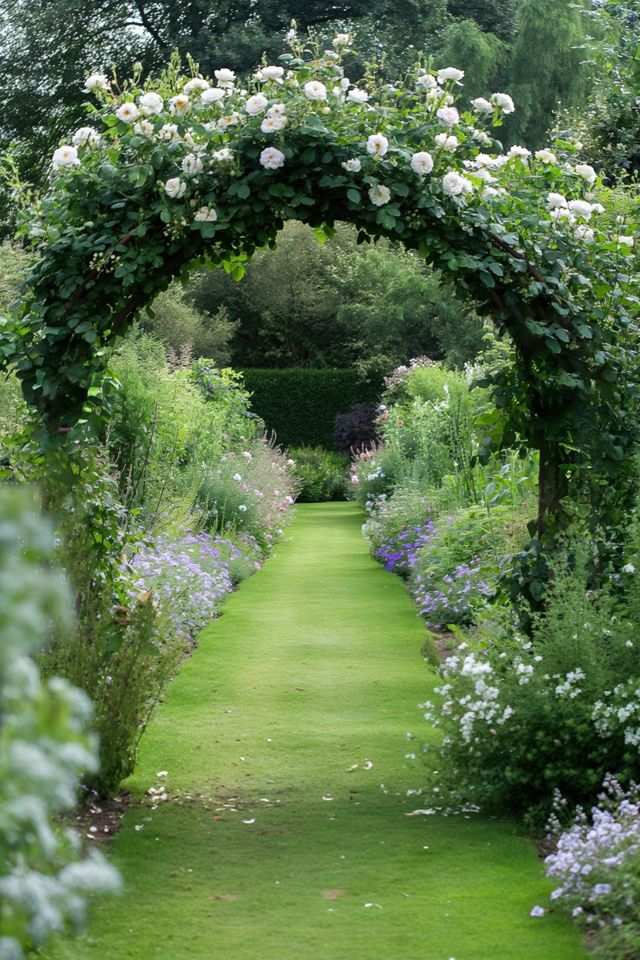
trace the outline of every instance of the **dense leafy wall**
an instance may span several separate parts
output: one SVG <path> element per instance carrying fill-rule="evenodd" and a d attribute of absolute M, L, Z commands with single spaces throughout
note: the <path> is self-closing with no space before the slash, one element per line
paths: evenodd
<path fill-rule="evenodd" d="M 380 394 L 381 384 L 363 382 L 354 369 L 308 368 L 266 369 L 252 368 L 243 371 L 246 387 L 252 393 L 252 410 L 264 420 L 269 430 L 275 432 L 279 443 L 289 446 L 321 445 L 329 449 L 334 447 L 334 422 L 337 414 L 346 412 L 357 403 L 374 402 Z"/>

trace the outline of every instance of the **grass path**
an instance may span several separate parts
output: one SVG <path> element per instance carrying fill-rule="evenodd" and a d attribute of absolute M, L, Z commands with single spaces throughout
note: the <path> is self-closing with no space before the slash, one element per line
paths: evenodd
<path fill-rule="evenodd" d="M 228 600 L 223 617 L 204 631 L 196 654 L 182 668 L 145 738 L 132 788 L 139 793 L 155 784 L 155 772 L 166 769 L 169 794 L 183 798 L 151 810 L 131 810 L 115 845 L 115 860 L 124 873 L 127 895 L 98 907 L 86 938 L 55 950 L 56 960 L 450 960 L 585 960 L 577 932 L 560 916 L 530 919 L 530 907 L 545 900 L 549 890 L 533 846 L 509 823 L 465 817 L 404 816 L 422 804 L 406 790 L 422 786 L 422 763 L 406 757 L 430 731 L 416 706 L 428 697 L 435 680 L 419 655 L 424 632 L 402 582 L 370 560 L 359 529 L 360 515 L 351 504 L 299 506 L 290 534 L 266 567 Z"/>

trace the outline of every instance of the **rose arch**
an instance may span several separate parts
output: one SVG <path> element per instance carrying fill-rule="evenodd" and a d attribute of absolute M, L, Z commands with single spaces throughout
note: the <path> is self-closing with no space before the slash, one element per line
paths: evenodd
<path fill-rule="evenodd" d="M 333 51 L 308 50 L 295 38 L 278 66 L 264 65 L 243 87 L 229 69 L 217 69 L 213 78 L 201 78 L 195 64 L 186 77 L 175 60 L 159 78 L 135 77 L 122 85 L 98 73 L 87 79 L 89 123 L 54 153 L 49 191 L 24 207 L 22 233 L 39 253 L 21 302 L 0 329 L 0 356 L 17 371 L 27 400 L 38 414 L 46 442 L 66 437 L 76 423 L 99 417 L 103 403 L 102 377 L 110 341 L 127 327 L 141 307 L 189 267 L 206 261 L 240 277 L 254 250 L 273 243 L 284 221 L 295 217 L 329 236 L 336 220 L 354 223 L 362 240 L 384 237 L 404 243 L 458 282 L 513 342 L 516 357 L 492 374 L 494 398 L 502 414 L 494 445 L 524 446 L 540 451 L 540 503 L 537 537 L 563 520 L 568 493 L 597 515 L 604 493 L 627 468 L 634 439 L 625 423 L 632 357 L 626 340 L 632 308 L 628 272 L 631 238 L 607 233 L 595 170 L 570 157 L 571 144 L 562 144 L 563 155 L 514 147 L 505 153 L 495 135 L 504 115 L 515 109 L 507 94 L 466 101 L 459 69 L 413 69 L 394 86 L 371 74 L 358 88 L 345 77 L 341 59 L 349 38 L 340 35 Z"/>

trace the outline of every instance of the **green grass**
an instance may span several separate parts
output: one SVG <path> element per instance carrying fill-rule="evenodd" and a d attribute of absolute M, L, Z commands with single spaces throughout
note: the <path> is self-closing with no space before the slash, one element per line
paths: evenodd
<path fill-rule="evenodd" d="M 203 632 L 196 655 L 185 663 L 143 741 L 133 788 L 139 794 L 156 783 L 155 772 L 167 769 L 169 793 L 176 799 L 156 810 L 133 809 L 115 843 L 114 858 L 125 876 L 126 896 L 99 905 L 85 939 L 58 947 L 51 957 L 80 960 L 402 960 L 582 960 L 586 956 L 577 933 L 560 914 L 532 920 L 528 913 L 535 903 L 546 903 L 550 889 L 533 846 L 512 823 L 476 817 L 404 816 L 423 804 L 405 792 L 424 784 L 422 762 L 406 758 L 430 732 L 416 705 L 428 697 L 436 680 L 419 654 L 425 632 L 402 582 L 370 559 L 360 532 L 361 515 L 352 504 L 300 505 L 288 537 L 265 568 L 228 600 L 223 617 Z"/>

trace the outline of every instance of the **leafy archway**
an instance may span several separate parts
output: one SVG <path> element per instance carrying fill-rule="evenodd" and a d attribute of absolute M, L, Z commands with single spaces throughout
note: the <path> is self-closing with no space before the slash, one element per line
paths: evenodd
<path fill-rule="evenodd" d="M 560 160 L 551 151 L 502 150 L 494 130 L 515 106 L 505 93 L 454 106 L 462 87 L 463 71 L 413 69 L 395 86 L 383 82 L 373 73 L 357 88 L 344 75 L 341 57 L 349 42 L 345 34 L 335 38 L 335 51 L 308 50 L 293 34 L 279 66 L 264 65 L 242 88 L 230 70 L 217 69 L 213 80 L 201 78 L 194 63 L 188 78 L 174 61 L 162 77 L 117 82 L 97 73 L 85 82 L 97 105 L 90 106 L 91 123 L 55 152 L 50 192 L 24 209 L 23 233 L 40 252 L 20 305 L 0 331 L 3 362 L 15 366 L 28 402 L 40 413 L 48 438 L 66 433 L 77 421 L 98 416 L 103 399 L 101 377 L 110 340 L 125 329 L 140 308 L 189 266 L 205 260 L 241 277 L 244 263 L 257 248 L 272 244 L 285 219 L 297 218 L 330 235 L 335 221 L 351 221 L 364 239 L 385 236 L 416 250 L 470 292 L 515 344 L 517 363 L 494 372 L 494 397 L 504 413 L 500 443 L 540 450 L 540 505 L 537 536 L 562 520 L 562 501 L 570 491 L 595 504 L 600 492 L 625 470 L 633 440 L 623 416 L 629 400 L 629 347 L 625 342 L 632 302 L 626 266 L 633 241 L 627 236 L 608 236 L 597 223 L 604 209 L 595 201 L 596 173 L 587 165 Z"/>

